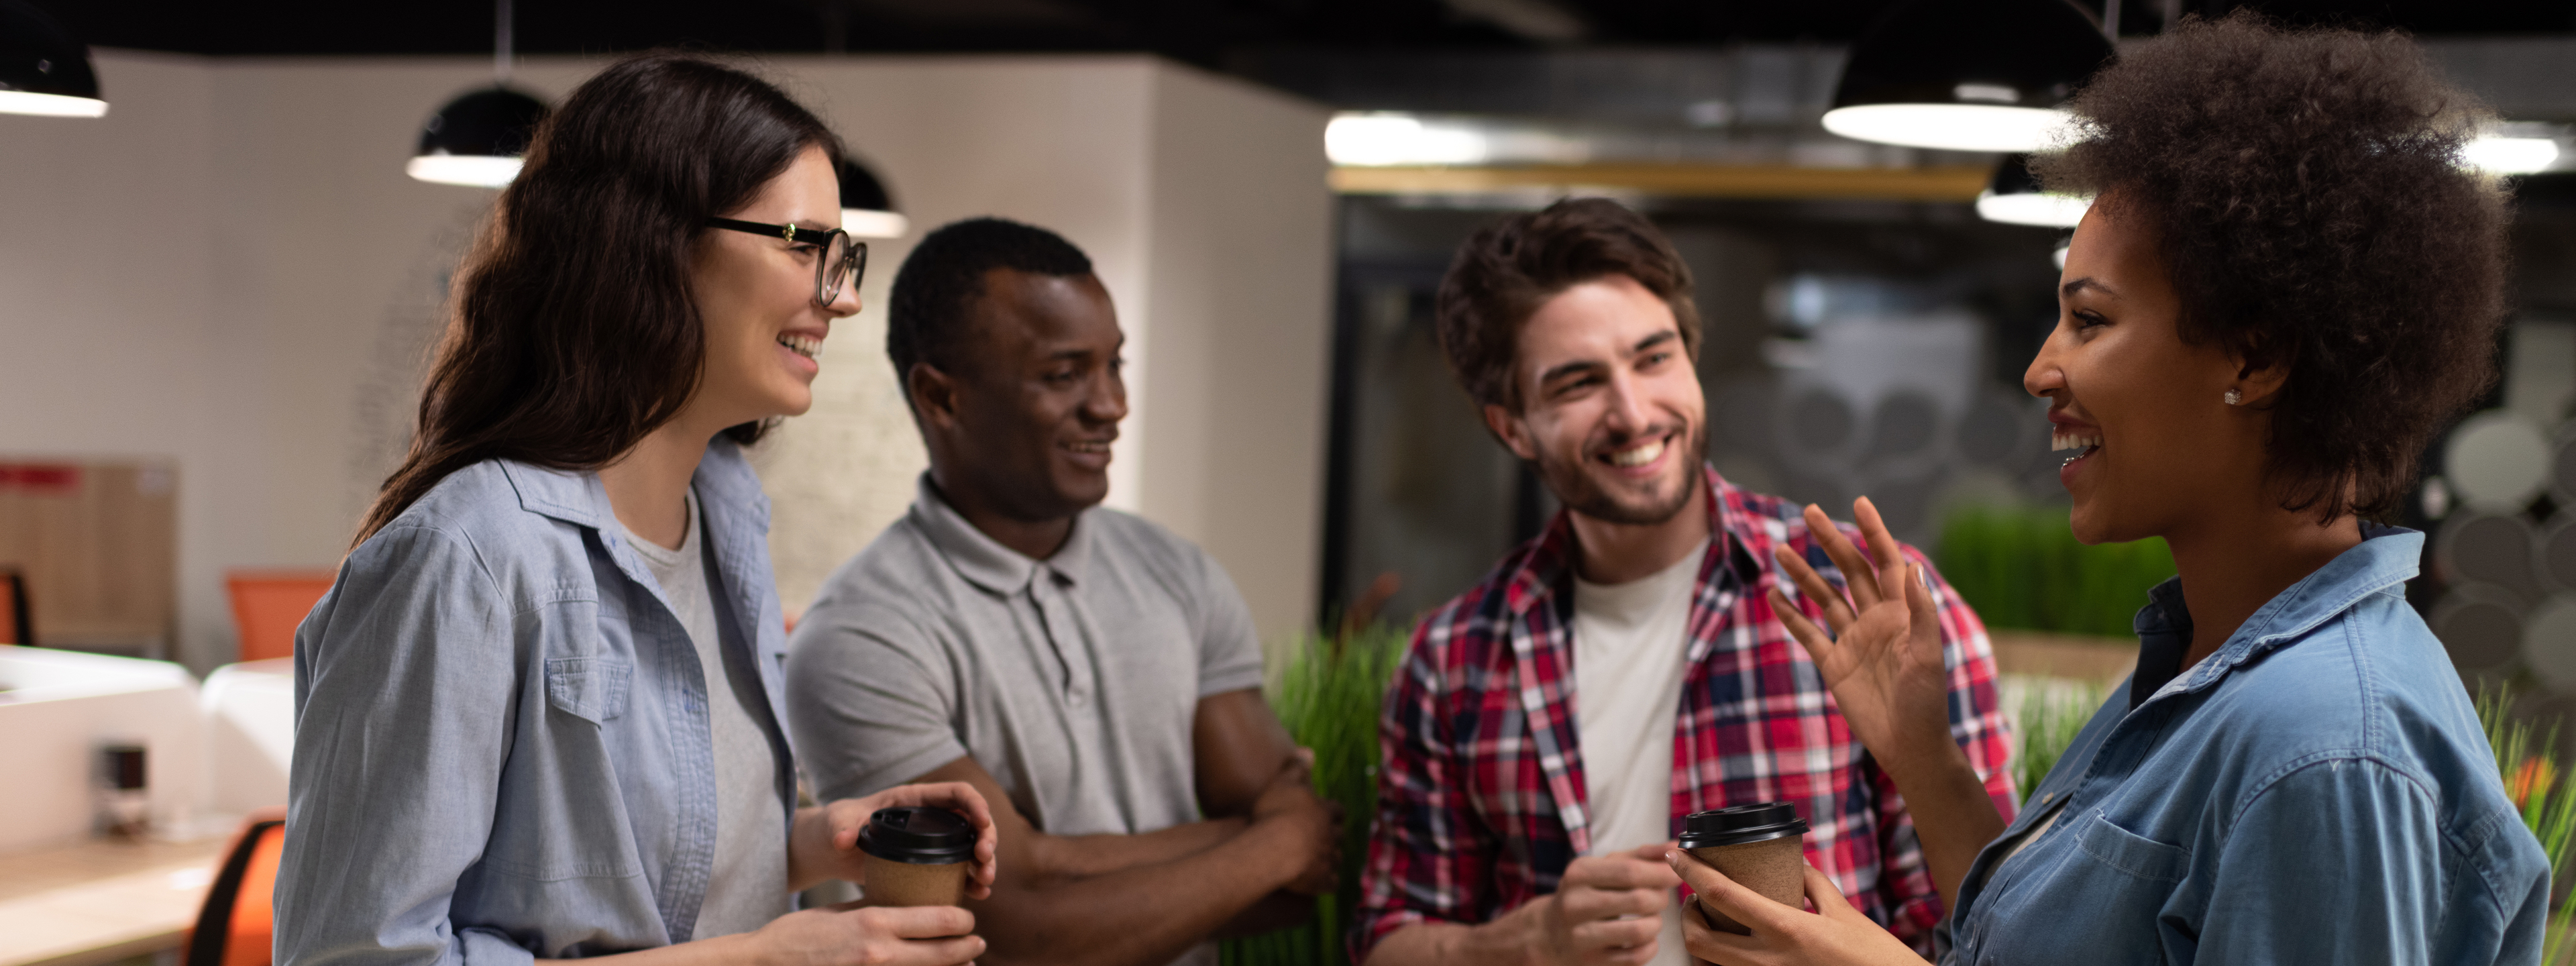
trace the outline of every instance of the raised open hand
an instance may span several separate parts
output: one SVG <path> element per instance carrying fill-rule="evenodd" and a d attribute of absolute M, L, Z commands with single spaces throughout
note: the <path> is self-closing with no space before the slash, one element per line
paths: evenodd
<path fill-rule="evenodd" d="M 1809 530 L 1844 576 L 1848 593 L 1838 591 L 1802 559 L 1784 547 L 1774 550 L 1777 563 L 1805 597 L 1817 603 L 1832 633 L 1819 628 L 1775 588 L 1770 600 L 1783 625 L 1807 649 L 1857 737 L 1881 761 L 1904 761 L 1921 754 L 1958 755 L 1949 730 L 1948 681 L 1938 617 L 1921 569 L 1907 561 L 1867 497 L 1854 501 L 1854 516 L 1871 550 L 1866 558 L 1816 505 L 1804 510 Z"/>

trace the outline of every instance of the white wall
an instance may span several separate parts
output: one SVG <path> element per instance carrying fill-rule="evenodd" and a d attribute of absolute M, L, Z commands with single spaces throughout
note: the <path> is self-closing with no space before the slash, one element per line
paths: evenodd
<path fill-rule="evenodd" d="M 0 454 L 171 455 L 180 461 L 181 654 L 200 670 L 230 658 L 233 643 L 219 575 L 232 566 L 332 566 L 376 484 L 398 457 L 446 278 L 491 193 L 411 181 L 400 172 L 421 120 L 452 95 L 488 80 L 488 62 L 476 58 L 212 60 L 105 51 L 96 56 L 112 112 L 100 121 L 0 117 Z M 1329 295 L 1321 108 L 1144 57 L 807 57 L 753 64 L 824 115 L 884 177 L 920 231 L 968 215 L 998 214 L 1054 228 L 1090 252 L 1131 336 L 1136 411 L 1115 453 L 1112 500 L 1202 542 L 1238 577 L 1266 634 L 1301 627 L 1312 611 Z M 902 512 L 923 459 L 882 354 L 883 297 L 910 240 L 876 243 L 861 316 L 841 323 L 827 344 L 814 413 L 791 422 L 758 457 L 776 505 L 772 549 L 787 606 L 799 610 L 826 573 Z M 599 62 L 544 58 L 521 65 L 518 84 L 559 99 Z"/>
<path fill-rule="evenodd" d="M 1158 72 L 1154 93 L 1148 299 L 1151 310 L 1151 363 L 1140 376 L 1147 433 L 1139 501 L 1147 514 L 1206 547 L 1228 570 L 1269 636 L 1311 623 L 1320 573 L 1324 433 L 1329 389 L 1329 326 L 1305 322 L 1329 318 L 1329 259 L 1309 256 L 1331 250 L 1331 210 L 1324 186 L 1329 165 L 1318 149 L 1323 119 L 1312 107 L 1264 95 L 1230 79 L 1169 69 Z"/>

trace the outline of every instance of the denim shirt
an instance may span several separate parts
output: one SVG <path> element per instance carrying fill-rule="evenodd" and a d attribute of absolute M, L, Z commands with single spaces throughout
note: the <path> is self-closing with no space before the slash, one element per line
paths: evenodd
<path fill-rule="evenodd" d="M 2029 798 L 2017 820 L 1972 865 L 1947 928 L 1945 961 L 1964 964 L 2287 963 L 2537 963 L 2550 878 L 2543 852 L 2506 797 L 2484 731 L 2445 650 L 2403 598 L 2403 582 L 2415 574 L 2424 538 L 2417 532 L 2364 524 L 2364 541 L 2265 604 L 2220 648 L 2131 708 L 2127 687 L 2116 690 Z M 2190 634 L 2178 581 L 2167 581 L 2135 621 L 2141 637 Z M 2053 825 L 2008 862 L 2003 857 L 2016 837 L 2054 816 Z"/>
<path fill-rule="evenodd" d="M 710 877 L 718 820 L 707 681 L 692 642 L 635 551 L 620 536 L 599 478 L 495 460 L 458 470 L 355 550 L 297 634 L 294 660 L 297 721 L 284 852 L 275 895 L 278 964 L 516 963 L 656 947 L 689 940 Z M 768 502 L 736 445 L 720 438 L 710 445 L 693 480 L 715 561 L 711 575 L 721 646 L 754 654 L 767 701 L 754 709 L 777 757 L 779 808 L 794 809 L 792 757 L 780 728 L 784 630 L 766 547 Z"/>

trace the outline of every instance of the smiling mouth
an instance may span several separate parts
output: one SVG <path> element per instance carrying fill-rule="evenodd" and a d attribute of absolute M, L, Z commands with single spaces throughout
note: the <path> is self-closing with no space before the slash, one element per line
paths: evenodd
<path fill-rule="evenodd" d="M 1615 467 L 1630 468 L 1644 466 L 1653 462 L 1663 454 L 1669 444 L 1670 436 L 1668 434 L 1639 441 L 1629 446 L 1605 452 L 1596 457 Z"/>
<path fill-rule="evenodd" d="M 815 338 L 793 334 L 782 334 L 776 340 L 779 344 L 804 357 L 818 360 L 822 349 L 822 340 Z"/>
<path fill-rule="evenodd" d="M 1064 449 L 1077 454 L 1098 455 L 1108 455 L 1111 451 L 1111 441 L 1071 441 L 1060 444 Z"/>
<path fill-rule="evenodd" d="M 2052 451 L 2075 450 L 2079 451 L 2061 463 L 2061 468 L 2091 455 L 2102 447 L 2102 438 L 2098 431 L 2057 429 L 2052 432 Z"/>

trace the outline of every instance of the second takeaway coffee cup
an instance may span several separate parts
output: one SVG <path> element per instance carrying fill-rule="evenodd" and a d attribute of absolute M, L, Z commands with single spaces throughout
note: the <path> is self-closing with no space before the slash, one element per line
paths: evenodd
<path fill-rule="evenodd" d="M 1804 908 L 1802 837 L 1809 827 L 1789 803 L 1765 802 L 1694 813 L 1686 817 L 1678 846 L 1738 883 L 1770 899 L 1795 908 Z M 1750 930 L 1705 903 L 1694 901 L 1712 928 L 1736 934 L 1749 934 Z"/>
<path fill-rule="evenodd" d="M 873 904 L 888 906 L 954 906 L 962 902 L 969 865 L 973 860 L 977 832 L 966 819 L 944 808 L 915 806 L 883 809 L 875 812 L 859 834 L 857 844 L 866 857 L 864 861 L 865 895 Z"/>

